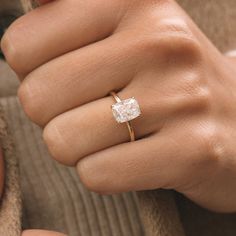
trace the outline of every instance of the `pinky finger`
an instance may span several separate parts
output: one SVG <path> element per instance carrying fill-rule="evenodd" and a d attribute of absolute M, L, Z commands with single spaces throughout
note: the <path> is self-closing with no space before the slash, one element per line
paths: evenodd
<path fill-rule="evenodd" d="M 187 145 L 182 146 L 182 137 L 175 137 L 163 133 L 159 133 L 149 137 L 129 143 L 122 144 L 109 148 L 86 157 L 78 162 L 77 166 L 77 170 L 81 179 L 85 186 L 91 190 L 99 193 L 108 194 L 131 191 L 135 191 L 162 188 L 175 188 L 175 186 L 181 184 L 188 174 L 192 172 L 191 168 L 192 160 L 199 159 L 199 151 L 192 148 L 191 140 L 184 140 L 183 143 Z"/>

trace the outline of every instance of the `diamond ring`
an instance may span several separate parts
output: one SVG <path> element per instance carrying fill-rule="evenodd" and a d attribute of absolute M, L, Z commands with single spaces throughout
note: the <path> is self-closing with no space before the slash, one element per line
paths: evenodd
<path fill-rule="evenodd" d="M 137 101 L 134 97 L 128 99 L 122 100 L 121 100 L 115 92 L 111 92 L 110 94 L 114 99 L 117 102 L 111 106 L 113 115 L 115 119 L 118 123 L 126 123 L 127 125 L 130 136 L 130 142 L 135 141 L 135 135 L 134 130 L 132 126 L 130 121 L 135 119 L 141 115 L 141 112 L 140 107 Z"/>

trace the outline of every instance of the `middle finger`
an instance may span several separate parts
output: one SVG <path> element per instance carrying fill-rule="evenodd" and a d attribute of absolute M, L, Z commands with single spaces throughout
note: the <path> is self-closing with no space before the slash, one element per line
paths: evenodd
<path fill-rule="evenodd" d="M 19 90 L 18 94 L 25 111 L 32 120 L 39 125 L 43 126 L 56 116 L 66 111 L 103 97 L 113 90 L 119 90 L 126 86 L 135 75 L 137 67 L 141 71 L 141 64 L 147 60 L 142 53 L 143 50 L 139 47 L 141 43 L 130 39 L 133 35 L 125 33 L 117 33 L 109 38 L 84 48 L 77 50 L 55 59 L 34 71 L 24 80 Z M 123 45 L 124 40 L 127 43 Z"/>

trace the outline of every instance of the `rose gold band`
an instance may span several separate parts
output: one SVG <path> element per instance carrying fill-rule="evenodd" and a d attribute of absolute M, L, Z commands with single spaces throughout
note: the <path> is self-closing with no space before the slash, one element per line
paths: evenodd
<path fill-rule="evenodd" d="M 130 136 L 130 140 L 131 142 L 135 141 L 135 135 L 134 130 L 130 121 L 126 122 L 125 122 L 127 126 Z M 116 102 L 120 102 L 122 101 L 115 92 L 110 92 L 110 94 L 114 99 Z"/>

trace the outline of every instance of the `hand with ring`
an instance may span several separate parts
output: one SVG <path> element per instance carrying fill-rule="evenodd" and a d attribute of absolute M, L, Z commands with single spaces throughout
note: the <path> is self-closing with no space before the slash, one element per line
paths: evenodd
<path fill-rule="evenodd" d="M 69 166 L 75 166 L 82 181 L 90 190 L 101 193 L 116 193 L 135 190 L 166 189 L 173 189 L 183 194 L 196 203 L 211 210 L 223 212 L 232 212 L 236 210 L 236 62 L 219 52 L 175 1 L 171 0 L 104 0 L 90 1 L 59 0 L 46 3 L 17 20 L 7 31 L 1 43 L 2 49 L 9 63 L 22 81 L 18 95 L 26 113 L 33 121 L 44 129 L 43 137 L 52 156 L 59 162 Z"/>

